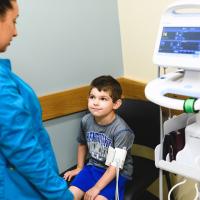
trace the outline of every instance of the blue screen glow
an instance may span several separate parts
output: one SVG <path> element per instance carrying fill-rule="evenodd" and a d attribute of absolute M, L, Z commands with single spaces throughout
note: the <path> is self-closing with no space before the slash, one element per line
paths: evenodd
<path fill-rule="evenodd" d="M 162 33 L 159 49 L 159 52 L 162 53 L 166 53 L 185 54 L 190 54 L 199 55 L 200 53 L 200 27 L 164 27 Z"/>

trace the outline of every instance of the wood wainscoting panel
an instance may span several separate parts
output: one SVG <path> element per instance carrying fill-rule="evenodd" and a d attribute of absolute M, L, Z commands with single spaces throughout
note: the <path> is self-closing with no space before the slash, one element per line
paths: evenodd
<path fill-rule="evenodd" d="M 42 115 L 43 121 L 45 121 L 56 118 L 60 117 L 79 112 L 83 111 L 87 109 L 87 98 L 89 90 L 89 86 L 85 86 L 78 88 L 64 91 L 44 96 L 39 97 L 39 98 L 43 113 Z"/>
<path fill-rule="evenodd" d="M 123 93 L 124 98 L 139 99 L 144 100 L 148 100 L 145 97 L 144 91 L 145 87 L 146 84 L 141 82 L 136 81 L 122 77 L 118 79 L 122 87 Z"/>

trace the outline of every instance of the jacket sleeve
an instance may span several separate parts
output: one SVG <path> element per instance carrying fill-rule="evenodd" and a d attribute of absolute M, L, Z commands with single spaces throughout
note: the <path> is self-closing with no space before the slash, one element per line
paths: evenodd
<path fill-rule="evenodd" d="M 28 108 L 26 103 L 19 92 L 14 81 L 5 75 L 0 78 L 0 122 L 0 150 L 10 165 L 12 165 L 18 172 L 24 176 L 27 181 L 33 185 L 33 186 L 45 199 L 54 200 L 60 199 L 61 200 L 69 200 L 73 199 L 73 195 L 68 189 L 68 187 L 64 179 L 59 176 L 45 157 L 44 152 L 34 132 L 36 130 L 33 126 L 34 122 L 32 116 L 32 114 Z"/>

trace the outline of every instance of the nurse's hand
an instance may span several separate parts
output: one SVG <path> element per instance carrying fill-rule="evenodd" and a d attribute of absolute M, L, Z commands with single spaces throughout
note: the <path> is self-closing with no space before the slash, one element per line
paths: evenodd
<path fill-rule="evenodd" d="M 72 177 L 76 176 L 82 169 L 83 168 L 76 168 L 76 169 L 69 171 L 66 172 L 63 177 L 64 179 L 70 181 Z"/>

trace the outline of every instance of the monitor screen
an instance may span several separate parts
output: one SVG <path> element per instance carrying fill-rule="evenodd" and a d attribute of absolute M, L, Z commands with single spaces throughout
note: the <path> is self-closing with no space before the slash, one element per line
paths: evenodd
<path fill-rule="evenodd" d="M 160 43 L 159 48 L 159 53 L 168 53 L 181 54 L 185 54 L 200 55 L 200 27 L 163 27 L 163 29 Z"/>

